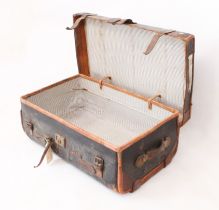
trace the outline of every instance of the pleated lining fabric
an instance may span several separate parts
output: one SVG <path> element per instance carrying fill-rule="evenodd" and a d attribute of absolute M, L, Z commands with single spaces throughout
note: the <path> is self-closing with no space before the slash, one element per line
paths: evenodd
<path fill-rule="evenodd" d="M 91 76 L 100 79 L 106 76 L 111 76 L 113 84 L 119 86 L 147 97 L 151 97 L 159 93 L 163 96 L 161 102 L 174 108 L 182 112 L 183 110 L 184 98 L 186 85 L 185 76 L 185 45 L 184 41 L 165 35 L 161 37 L 150 54 L 146 55 L 143 53 L 156 33 L 129 25 L 114 25 L 95 19 L 87 17 L 85 26 L 90 72 Z"/>
<path fill-rule="evenodd" d="M 172 115 L 172 113 L 164 109 L 154 105 L 151 111 L 148 109 L 146 101 L 137 98 L 124 93 L 105 86 L 104 85 L 101 91 L 99 84 L 81 77 L 79 77 L 63 83 L 59 85 L 43 91 L 35 95 L 30 96 L 27 100 L 73 124 L 111 143 L 116 146 L 120 146 L 128 142 L 134 138 L 145 132 L 149 129 L 152 128 L 168 117 Z"/>

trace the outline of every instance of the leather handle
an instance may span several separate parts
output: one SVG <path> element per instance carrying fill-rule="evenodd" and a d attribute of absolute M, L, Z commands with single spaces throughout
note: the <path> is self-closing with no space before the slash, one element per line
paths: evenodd
<path fill-rule="evenodd" d="M 170 144 L 171 143 L 171 139 L 170 137 L 166 137 L 162 139 L 161 142 L 160 146 L 158 148 L 154 148 L 145 152 L 145 153 L 138 156 L 135 162 L 135 166 L 138 168 L 142 168 L 146 163 L 147 162 L 163 154 L 166 150 Z"/>
<path fill-rule="evenodd" d="M 52 139 L 48 137 L 46 137 L 45 140 L 46 143 L 44 151 L 38 164 L 35 166 L 33 167 L 35 168 L 39 167 L 43 161 L 45 156 L 46 156 L 48 151 L 49 151 L 50 148 L 53 143 Z"/>

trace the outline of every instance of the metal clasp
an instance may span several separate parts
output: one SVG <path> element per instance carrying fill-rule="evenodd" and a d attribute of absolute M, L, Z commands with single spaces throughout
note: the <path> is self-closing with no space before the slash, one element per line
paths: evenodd
<path fill-rule="evenodd" d="M 104 160 L 100 157 L 98 156 L 96 156 L 94 160 L 95 168 L 96 173 L 95 173 L 97 177 L 102 177 L 103 175 Z"/>
<path fill-rule="evenodd" d="M 58 134 L 55 134 L 55 143 L 60 146 L 64 148 L 66 147 L 66 142 L 65 137 L 62 136 Z"/>

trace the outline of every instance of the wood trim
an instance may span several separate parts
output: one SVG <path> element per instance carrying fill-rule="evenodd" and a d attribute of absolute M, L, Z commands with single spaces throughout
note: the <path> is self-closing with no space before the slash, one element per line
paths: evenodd
<path fill-rule="evenodd" d="M 123 178 L 122 163 L 122 152 L 118 152 L 117 155 L 118 162 L 118 166 L 117 181 L 117 188 L 119 193 L 124 193 L 123 190 Z"/>
<path fill-rule="evenodd" d="M 184 43 L 185 47 L 185 63 L 184 76 L 186 87 L 185 86 L 184 100 L 183 104 L 184 104 L 182 112 L 182 118 L 180 122 L 179 123 L 180 126 L 183 126 L 183 123 L 185 119 L 185 114 L 184 116 L 185 110 L 185 104 L 188 91 L 188 53 L 187 46 L 187 42 Z"/>
<path fill-rule="evenodd" d="M 78 27 L 74 29 L 75 43 L 77 60 L 79 73 L 82 74 L 89 76 L 90 75 L 89 68 L 89 64 L 87 48 L 86 35 L 85 28 L 85 24 L 86 20 L 82 20 L 78 26 Z M 81 14 L 77 15 L 73 15 L 73 22 L 74 22 L 79 18 L 81 17 Z"/>
<path fill-rule="evenodd" d="M 194 51 L 195 37 L 192 35 L 186 39 L 185 42 L 185 62 L 186 60 L 185 68 L 185 73 L 186 87 L 184 100 L 183 113 L 183 117 L 181 122 L 180 123 L 180 127 L 181 127 L 190 119 L 191 115 L 191 104 L 193 88 L 194 72 Z M 192 67 L 192 83 L 191 90 L 189 93 L 189 84 L 190 80 L 189 75 L 189 57 L 192 53 L 193 54 Z M 193 49 L 192 51 L 189 50 L 191 50 L 189 45 L 191 44 L 192 41 Z"/>
<path fill-rule="evenodd" d="M 133 139 L 127 143 L 121 146 L 116 146 L 111 143 L 80 128 L 71 123 L 70 123 L 54 114 L 53 114 L 38 106 L 27 100 L 28 98 L 29 97 L 51 88 L 64 83 L 73 79 L 80 77 L 94 82 L 98 84 L 99 86 L 99 81 L 93 78 L 83 75 L 79 74 L 72 77 L 63 80 L 43 88 L 34 92 L 28 94 L 21 97 L 21 103 L 22 103 L 28 106 L 49 117 L 68 127 L 89 138 L 95 141 L 116 152 L 121 152 L 125 149 L 153 132 L 165 123 L 173 119 L 174 118 L 178 117 L 179 113 L 177 110 L 173 109 L 162 104 L 156 101 L 152 101 L 153 104 L 169 111 L 173 113 L 173 114 L 162 121 L 154 127 L 150 129 Z M 126 90 L 110 84 L 103 82 L 103 85 L 116 90 L 124 93 L 131 96 L 138 98 L 147 102 L 148 100 L 147 98 L 131 93 Z"/>

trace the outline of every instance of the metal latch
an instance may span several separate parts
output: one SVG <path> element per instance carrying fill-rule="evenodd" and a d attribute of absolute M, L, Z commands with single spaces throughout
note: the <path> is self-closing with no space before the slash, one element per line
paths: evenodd
<path fill-rule="evenodd" d="M 33 131 L 34 127 L 32 122 L 28 121 L 25 121 L 25 125 L 28 131 L 31 136 L 33 135 Z"/>
<path fill-rule="evenodd" d="M 64 148 L 66 147 L 66 141 L 65 137 L 58 134 L 55 134 L 55 143 L 60 146 Z"/>
<path fill-rule="evenodd" d="M 100 157 L 98 156 L 96 156 L 94 160 L 95 168 L 96 173 L 94 174 L 98 177 L 102 177 L 103 175 L 104 160 Z"/>

